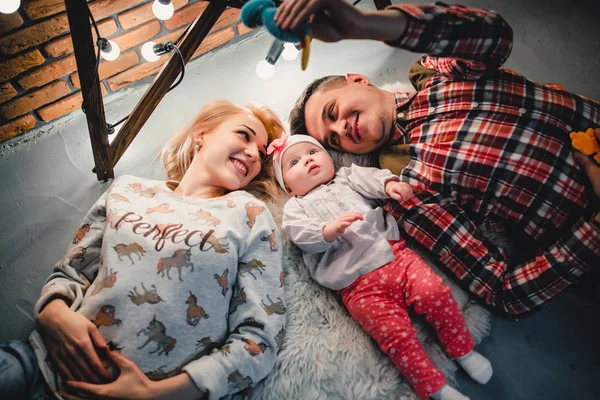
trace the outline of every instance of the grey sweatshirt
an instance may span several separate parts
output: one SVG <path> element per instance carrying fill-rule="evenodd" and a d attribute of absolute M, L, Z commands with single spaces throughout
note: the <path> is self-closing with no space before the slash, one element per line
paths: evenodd
<path fill-rule="evenodd" d="M 272 368 L 283 339 L 285 316 L 281 237 L 271 214 L 262 202 L 246 192 L 238 191 L 214 199 L 198 199 L 175 195 L 164 182 L 124 176 L 115 181 L 88 212 L 65 257 L 57 263 L 45 284 L 35 308 L 36 316 L 49 299 L 58 295 L 69 300 L 71 309 L 85 316 L 97 326 L 107 342 L 136 364 L 151 379 L 160 380 L 186 372 L 198 388 L 208 393 L 209 399 L 217 399 L 236 393 L 250 393 L 254 384 L 264 378 Z M 34 331 L 30 339 L 44 376 L 54 391 L 60 390 L 62 385 L 47 361 L 47 353 L 39 332 Z"/>

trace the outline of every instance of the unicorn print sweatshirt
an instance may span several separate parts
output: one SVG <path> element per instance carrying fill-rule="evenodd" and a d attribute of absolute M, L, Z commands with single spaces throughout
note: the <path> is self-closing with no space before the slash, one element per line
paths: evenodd
<path fill-rule="evenodd" d="M 96 325 L 109 345 L 134 362 L 151 380 L 162 380 L 185 372 L 200 390 L 206 392 L 211 400 L 230 396 L 244 398 L 250 394 L 254 385 L 271 371 L 283 340 L 285 316 L 282 263 L 282 244 L 279 231 L 266 205 L 247 192 L 237 191 L 219 198 L 201 199 L 179 196 L 169 189 L 178 182 L 156 181 L 127 176 L 116 180 L 91 208 L 74 237 L 65 257 L 56 264 L 35 307 L 35 316 L 49 300 L 58 296 L 65 299 L 73 311 L 82 314 Z M 60 377 L 52 369 L 39 332 L 33 331 L 30 341 L 44 376 L 53 390 L 59 394 L 62 387 Z"/>

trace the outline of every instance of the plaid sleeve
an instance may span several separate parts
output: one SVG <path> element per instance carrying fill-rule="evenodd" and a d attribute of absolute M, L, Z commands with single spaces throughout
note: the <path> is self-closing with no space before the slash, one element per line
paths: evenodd
<path fill-rule="evenodd" d="M 396 41 L 387 43 L 392 46 L 427 54 L 422 63 L 427 68 L 434 69 L 443 75 L 452 76 L 457 76 L 463 79 L 475 79 L 481 76 L 485 71 L 497 69 L 506 61 L 512 50 L 513 33 L 512 29 L 504 19 L 494 11 L 490 11 L 457 5 L 448 5 L 438 2 L 434 4 L 422 5 L 402 4 L 389 7 L 400 10 L 407 16 L 407 24 L 404 34 Z"/>
<path fill-rule="evenodd" d="M 441 263 L 449 269 L 461 282 L 463 286 L 481 298 L 489 305 L 508 315 L 518 315 L 526 313 L 554 297 L 597 263 L 600 252 L 600 231 L 589 222 L 582 219 L 567 233 L 549 248 L 538 250 L 534 259 L 517 264 L 511 264 L 503 251 L 484 237 L 464 211 L 451 200 L 435 193 L 420 191 L 410 199 L 400 204 L 396 202 L 388 202 L 385 209 L 396 217 L 408 236 L 439 257 Z"/>

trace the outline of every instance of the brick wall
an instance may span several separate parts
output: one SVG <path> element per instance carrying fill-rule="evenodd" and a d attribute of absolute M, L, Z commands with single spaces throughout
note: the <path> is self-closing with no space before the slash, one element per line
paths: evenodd
<path fill-rule="evenodd" d="M 80 84 L 65 8 L 64 0 L 23 0 L 20 9 L 12 14 L 0 14 L 0 143 L 22 134 L 28 130 L 46 124 L 79 108 L 82 100 Z M 155 18 L 151 9 L 153 0 L 91 0 L 89 6 L 103 37 L 113 40 L 120 46 L 121 54 L 116 61 L 101 60 L 98 71 L 103 95 L 115 92 L 156 74 L 170 55 L 164 55 L 158 62 L 148 63 L 141 57 L 141 46 L 148 41 L 160 42 L 177 39 L 187 25 L 207 7 L 208 2 L 199 0 L 172 0 L 176 10 L 174 15 L 168 21 L 161 21 Z M 246 34 L 249 30 L 238 22 L 239 10 L 231 8 L 226 10 L 193 56 L 195 58 L 228 42 L 237 36 Z"/>

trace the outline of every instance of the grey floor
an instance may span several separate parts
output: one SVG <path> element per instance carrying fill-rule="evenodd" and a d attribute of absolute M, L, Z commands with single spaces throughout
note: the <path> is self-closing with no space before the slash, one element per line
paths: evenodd
<path fill-rule="evenodd" d="M 472 399 L 513 400 L 550 399 L 554 400 L 589 399 L 600 399 L 600 291 L 596 288 L 579 285 L 562 294 L 538 313 L 520 321 L 510 321 L 500 317 L 492 316 L 492 332 L 477 348 L 493 362 L 494 375 L 489 383 L 484 386 L 479 385 L 471 380 L 465 373 L 459 373 L 458 378 L 462 391 Z"/>
<path fill-rule="evenodd" d="M 45 279 L 49 275 L 56 260 L 60 259 L 85 213 L 107 186 L 97 182 L 91 171 L 93 164 L 85 117 L 77 112 L 26 136 L 27 141 L 16 146 L 12 143 L 0 145 L 0 288 L 0 342 L 27 337 L 33 325 L 32 308 Z M 252 37 L 202 57 L 187 67 L 184 81 L 180 87 L 168 94 L 117 165 L 116 175 L 131 174 L 154 178 L 162 178 L 158 165 L 152 161 L 168 135 L 181 127 L 208 101 L 223 97 L 242 104 L 252 100 L 271 106 L 280 116 L 287 116 L 297 96 L 308 82 L 323 75 L 356 72 L 369 76 L 376 85 L 406 80 L 407 71 L 417 55 L 395 50 L 374 42 L 351 41 L 335 44 L 314 43 L 308 71 L 300 72 L 297 63 L 278 62 L 275 76 L 269 81 L 259 81 L 254 74 L 254 64 L 266 54 L 272 40 L 268 36 L 258 31 Z M 496 374 L 486 386 L 476 385 L 464 375 L 458 375 L 462 390 L 473 400 L 600 399 L 600 292 L 586 279 L 588 285 L 578 285 L 563 293 L 538 313 L 520 322 L 493 316 L 491 334 L 478 348 L 492 360 Z M 600 0 L 464 0 L 463 4 L 496 10 L 508 20 L 514 30 L 514 48 L 506 66 L 536 81 L 560 83 L 570 91 L 600 100 Z M 114 122 L 135 106 L 149 82 L 145 82 L 105 98 L 107 120 Z M 358 7 L 373 9 L 372 3 L 363 0 Z"/>

